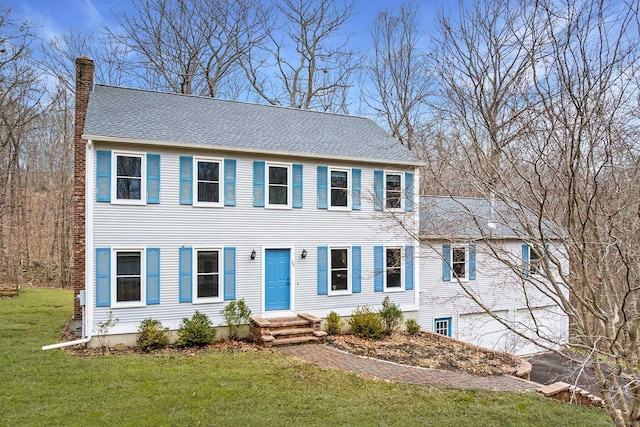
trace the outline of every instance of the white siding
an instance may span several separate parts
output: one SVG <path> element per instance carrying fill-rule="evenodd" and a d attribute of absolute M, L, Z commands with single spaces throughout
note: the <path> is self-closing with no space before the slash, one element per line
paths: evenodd
<path fill-rule="evenodd" d="M 143 318 L 151 317 L 171 328 L 177 328 L 182 318 L 191 316 L 196 309 L 209 315 L 215 325 L 223 323 L 219 313 L 227 303 L 204 304 L 178 303 L 178 251 L 181 246 L 236 247 L 236 298 L 244 298 L 255 315 L 264 314 L 263 289 L 263 249 L 282 247 L 291 249 L 293 283 L 291 308 L 292 312 L 307 312 L 323 317 L 331 310 L 347 316 L 358 305 L 378 306 L 387 294 L 406 311 L 416 311 L 419 267 L 416 259 L 414 290 L 390 293 L 373 292 L 373 245 L 400 245 L 413 244 L 406 232 L 379 213 L 375 212 L 372 200 L 373 170 L 385 168 L 381 165 L 347 164 L 339 162 L 311 162 L 302 159 L 262 158 L 217 152 L 189 150 L 178 151 L 149 146 L 146 152 L 160 154 L 161 169 L 160 204 L 141 206 L 118 205 L 93 201 L 93 257 L 98 247 L 156 247 L 161 249 L 160 276 L 160 304 L 136 308 L 122 308 L 94 307 L 94 325 L 105 320 L 110 310 L 119 321 L 110 333 L 132 333 Z M 210 208 L 179 204 L 179 158 L 182 154 L 236 159 L 236 207 Z M 253 160 L 282 162 L 303 164 L 303 208 L 284 210 L 253 207 Z M 362 247 L 362 292 L 343 296 L 317 295 L 317 246 L 358 245 Z M 317 165 L 361 168 L 362 172 L 362 210 L 343 212 L 317 208 Z M 120 145 L 95 143 L 95 149 L 129 149 Z M 86 284 L 91 288 L 91 302 L 95 305 L 94 282 Z M 405 223 L 415 224 L 416 212 Z M 95 185 L 94 177 L 87 177 L 88 185 Z M 299 256 L 304 248 L 308 254 L 305 260 Z M 253 249 L 257 254 L 255 261 L 249 258 Z M 131 146 L 137 151 L 144 151 L 138 146 Z M 95 281 L 95 272 L 90 275 Z"/>
<path fill-rule="evenodd" d="M 508 333 L 505 327 L 486 313 L 485 308 L 506 321 L 524 335 L 533 336 L 532 319 L 526 315 L 529 307 L 535 308 L 534 315 L 542 326 L 539 330 L 542 337 L 548 338 L 547 345 L 553 346 L 558 343 L 566 343 L 568 336 L 568 322 L 567 317 L 552 299 L 545 295 L 550 289 L 538 289 L 530 283 L 524 283 L 522 276 L 496 259 L 487 248 L 481 244 L 476 244 L 476 279 L 460 283 L 455 280 L 442 281 L 442 241 L 432 241 L 421 244 L 420 271 L 420 294 L 419 323 L 423 329 L 433 331 L 433 319 L 452 317 L 452 337 L 489 348 L 523 355 L 541 350 L 513 332 Z M 521 241 L 502 241 L 500 250 L 505 254 L 511 254 L 511 260 L 516 265 L 521 265 Z M 551 248 L 557 258 L 563 258 L 558 248 Z"/>

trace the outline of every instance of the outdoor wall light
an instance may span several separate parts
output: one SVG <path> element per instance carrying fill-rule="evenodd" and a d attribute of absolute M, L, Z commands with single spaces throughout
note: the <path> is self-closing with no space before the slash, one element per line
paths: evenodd
<path fill-rule="evenodd" d="M 306 258 L 307 254 L 306 248 L 305 250 L 304 248 L 301 254 L 301 258 L 304 259 Z"/>
<path fill-rule="evenodd" d="M 250 259 L 252 260 L 255 260 L 256 256 L 256 251 L 254 250 L 253 249 L 250 255 Z"/>

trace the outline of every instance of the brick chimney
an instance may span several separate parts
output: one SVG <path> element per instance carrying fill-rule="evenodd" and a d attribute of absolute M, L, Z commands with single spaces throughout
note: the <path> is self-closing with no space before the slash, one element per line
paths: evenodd
<path fill-rule="evenodd" d="M 82 310 L 77 296 L 80 290 L 85 289 L 85 186 L 86 164 L 86 141 L 82 139 L 90 91 L 93 85 L 94 69 L 94 61 L 84 56 L 76 59 L 75 121 L 74 142 L 74 183 L 73 206 L 73 274 L 74 302 L 74 319 L 82 319 Z"/>

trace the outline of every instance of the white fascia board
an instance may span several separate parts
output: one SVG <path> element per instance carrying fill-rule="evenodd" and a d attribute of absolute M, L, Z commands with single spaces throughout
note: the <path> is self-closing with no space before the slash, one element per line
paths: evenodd
<path fill-rule="evenodd" d="M 351 157 L 343 157 L 310 153 L 292 152 L 272 150 L 265 150 L 248 148 L 198 144 L 194 143 L 179 143 L 164 141 L 133 139 L 83 134 L 81 138 L 101 142 L 108 142 L 138 144 L 160 146 L 175 148 L 190 148 L 221 151 L 272 155 L 303 158 L 320 159 L 326 161 L 326 159 L 339 160 L 350 162 L 392 165 L 421 167 L 427 165 L 423 162 L 417 161 L 397 161 L 382 159 Z"/>

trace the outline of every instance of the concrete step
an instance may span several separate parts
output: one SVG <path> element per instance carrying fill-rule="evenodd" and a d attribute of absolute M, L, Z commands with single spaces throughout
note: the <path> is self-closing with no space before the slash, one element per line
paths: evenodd
<path fill-rule="evenodd" d="M 320 340 L 316 337 L 312 336 L 295 336 L 297 337 L 281 338 L 277 338 L 272 341 L 272 345 L 276 346 L 281 345 L 291 345 L 307 343 L 316 342 Z"/>
<path fill-rule="evenodd" d="M 313 328 L 295 328 L 291 329 L 282 329 L 272 330 L 271 333 L 274 337 L 281 336 L 296 335 L 313 334 L 314 330 Z"/>

